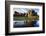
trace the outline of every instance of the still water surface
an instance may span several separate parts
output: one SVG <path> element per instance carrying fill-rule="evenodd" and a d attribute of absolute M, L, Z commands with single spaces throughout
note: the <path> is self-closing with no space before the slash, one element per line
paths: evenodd
<path fill-rule="evenodd" d="M 26 20 L 15 20 L 17 21 L 13 21 L 14 25 L 14 27 L 39 27 L 39 20 L 32 21 Z"/>

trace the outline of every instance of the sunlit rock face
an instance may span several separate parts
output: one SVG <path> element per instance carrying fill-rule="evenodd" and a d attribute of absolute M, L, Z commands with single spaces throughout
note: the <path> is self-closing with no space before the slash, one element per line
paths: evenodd
<path fill-rule="evenodd" d="M 29 12 L 28 14 L 28 18 L 30 18 L 32 16 L 32 12 Z"/>

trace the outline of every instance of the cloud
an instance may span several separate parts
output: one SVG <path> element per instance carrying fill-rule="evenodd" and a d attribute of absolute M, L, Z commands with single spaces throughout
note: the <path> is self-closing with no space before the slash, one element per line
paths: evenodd
<path fill-rule="evenodd" d="M 14 10 L 20 13 L 27 13 L 29 9 L 30 10 L 32 9 L 30 8 L 15 8 Z M 39 16 L 39 9 L 36 8 L 32 10 L 35 10 L 35 13 L 36 11 Z"/>

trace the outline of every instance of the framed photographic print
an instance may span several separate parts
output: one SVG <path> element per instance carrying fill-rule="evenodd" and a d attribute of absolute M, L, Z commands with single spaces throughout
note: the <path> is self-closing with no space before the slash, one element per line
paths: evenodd
<path fill-rule="evenodd" d="M 31 34 L 40 33 L 44 33 L 45 31 L 45 4 L 44 3 L 36 2 L 26 2 L 14 1 L 6 1 L 5 4 L 5 30 L 6 28 L 5 32 L 6 30 L 6 35 L 10 35 L 21 34 Z"/>

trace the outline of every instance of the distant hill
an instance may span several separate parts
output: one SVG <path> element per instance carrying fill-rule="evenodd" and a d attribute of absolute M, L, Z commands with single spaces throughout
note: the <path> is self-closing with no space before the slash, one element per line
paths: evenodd
<path fill-rule="evenodd" d="M 26 14 L 26 16 L 30 14 L 26 13 L 20 13 L 16 11 L 14 12 L 14 16 L 25 16 Z M 31 10 L 30 10 L 27 12 L 31 12 L 33 16 L 38 16 L 36 11 L 35 13 L 35 10 L 32 10 L 32 13 Z"/>
<path fill-rule="evenodd" d="M 16 11 L 14 12 L 14 16 L 25 16 L 26 13 L 20 13 Z"/>

